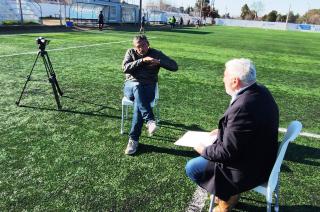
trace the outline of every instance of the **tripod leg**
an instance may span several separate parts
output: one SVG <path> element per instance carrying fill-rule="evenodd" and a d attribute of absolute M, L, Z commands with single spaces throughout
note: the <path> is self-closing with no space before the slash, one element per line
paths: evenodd
<path fill-rule="evenodd" d="M 61 103 L 60 105 L 60 100 L 58 94 L 55 84 L 56 83 L 54 83 L 52 78 L 49 78 L 49 82 L 51 83 L 54 95 L 57 105 L 58 109 L 61 110 L 62 108 Z"/>
<path fill-rule="evenodd" d="M 53 79 L 49 74 L 50 72 L 48 64 L 46 60 L 46 57 L 42 56 L 44 65 L 46 70 L 49 81 L 52 87 L 54 96 L 57 104 L 58 109 L 61 110 L 62 108 L 61 103 L 60 105 L 60 101 L 57 90 L 55 83 Z"/>
<path fill-rule="evenodd" d="M 60 95 L 61 97 L 63 94 L 63 93 L 59 86 L 58 82 L 56 78 L 56 75 L 55 74 L 51 75 L 51 76 L 57 88 L 58 92 Z"/>
<path fill-rule="evenodd" d="M 49 71 L 54 83 L 55 84 L 59 94 L 60 94 L 61 97 L 63 94 L 62 90 L 61 90 L 57 80 L 56 75 L 53 68 L 51 61 L 48 54 L 46 52 L 46 58 L 48 62 Z"/>
<path fill-rule="evenodd" d="M 27 79 L 20 95 L 20 96 L 16 102 L 16 105 L 19 106 L 21 99 L 26 88 L 28 82 L 30 81 L 32 72 L 33 72 L 35 65 L 37 62 L 38 58 L 40 54 L 40 52 L 38 52 L 37 56 L 33 65 L 30 73 L 27 77 Z"/>

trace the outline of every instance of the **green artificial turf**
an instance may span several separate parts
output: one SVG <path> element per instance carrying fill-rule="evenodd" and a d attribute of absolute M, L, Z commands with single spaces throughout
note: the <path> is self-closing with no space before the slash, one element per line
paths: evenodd
<path fill-rule="evenodd" d="M 24 210 L 45 211 L 59 210 L 94 211 L 184 211 L 197 187 L 185 176 L 184 167 L 187 161 L 197 155 L 192 149 L 175 146 L 173 143 L 188 130 L 202 130 L 209 131 L 217 126 L 217 122 L 227 107 L 231 97 L 225 94 L 222 78 L 225 62 L 236 57 L 251 58 L 256 64 L 258 81 L 268 87 L 273 94 L 280 108 L 280 127 L 286 127 L 292 119 L 301 121 L 305 132 L 320 133 L 320 34 L 226 27 L 207 27 L 199 29 L 155 30 L 147 32 L 152 47 L 159 49 L 176 60 L 179 65 L 179 71 L 175 73 L 161 70 L 159 78 L 161 127 L 154 137 L 147 137 L 147 132 L 143 131 L 138 152 L 132 157 L 123 155 L 129 137 L 120 134 L 122 88 L 124 79 L 121 69 L 121 63 L 126 50 L 132 46 L 131 40 L 135 33 L 131 31 L 119 30 L 47 33 L 0 35 L 0 132 L 1 136 L 0 149 L 0 211 L 20 211 Z M 319 211 L 320 207 L 319 187 L 320 140 L 300 136 L 288 149 L 281 173 L 280 211 Z M 59 83 L 65 95 L 60 99 L 64 110 L 58 111 L 41 60 L 36 64 L 31 80 L 21 101 L 21 108 L 15 105 L 26 79 L 31 69 L 36 53 L 12 56 L 3 56 L 25 52 L 36 52 L 35 39 L 39 36 L 44 36 L 51 40 L 48 50 L 102 43 L 102 45 L 74 48 L 49 52 Z M 246 192 L 242 197 L 235 211 L 265 211 L 265 201 L 263 197 L 252 192 Z M 131 122 L 127 121 L 125 127 L 127 133 Z M 279 140 L 284 136 L 280 133 Z"/>

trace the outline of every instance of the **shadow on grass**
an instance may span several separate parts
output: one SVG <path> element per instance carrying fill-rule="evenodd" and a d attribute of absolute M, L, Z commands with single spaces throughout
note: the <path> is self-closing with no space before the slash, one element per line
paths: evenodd
<path fill-rule="evenodd" d="M 159 124 L 160 127 L 171 129 L 183 131 L 187 130 L 200 131 L 205 131 L 205 130 L 197 125 L 193 124 L 194 125 L 185 125 L 180 123 L 176 123 L 164 120 L 161 120 L 161 122 Z"/>
<path fill-rule="evenodd" d="M 13 26 L 8 25 L 10 26 L 1 26 L 0 29 L 0 34 L 19 34 L 24 33 L 22 34 L 33 33 L 47 33 L 66 32 L 71 32 L 75 29 L 67 28 L 64 26 L 52 26 L 32 25 L 18 26 L 11 25 Z M 31 36 L 34 37 L 36 36 Z"/>
<path fill-rule="evenodd" d="M 174 142 L 178 139 L 177 138 L 171 137 L 162 136 L 158 135 L 154 135 L 151 137 L 140 136 L 143 138 L 144 137 L 152 140 L 165 141 L 173 143 Z"/>
<path fill-rule="evenodd" d="M 146 144 L 139 144 L 139 149 L 136 155 L 137 156 L 142 154 L 153 153 L 161 153 L 173 155 L 177 156 L 190 157 L 196 157 L 199 155 L 194 151 L 180 150 L 168 148 L 160 147 L 155 146 Z"/>
<path fill-rule="evenodd" d="M 164 30 L 167 31 L 171 31 L 176 33 L 191 34 L 196 34 L 200 35 L 209 34 L 213 34 L 213 32 L 200 31 L 198 30 L 190 29 L 186 28 L 188 29 L 179 30 L 179 27 L 178 29 L 170 30 Z"/>
<path fill-rule="evenodd" d="M 169 25 L 161 25 L 149 26 L 151 25 L 147 26 L 146 25 L 145 30 L 146 32 L 150 31 L 171 32 L 177 33 L 194 34 L 211 34 L 214 32 L 203 31 L 198 30 L 200 29 L 195 29 L 195 27 L 189 26 L 185 26 L 181 28 L 177 28 L 171 29 Z M 111 25 L 109 28 L 109 30 L 121 31 L 130 32 L 135 32 L 139 33 L 139 26 L 133 25 Z"/>
<path fill-rule="evenodd" d="M 310 147 L 301 145 L 294 143 L 290 143 L 289 147 L 288 148 L 287 153 L 285 157 L 285 159 L 290 161 L 302 164 L 315 166 L 318 167 L 320 166 L 320 163 L 316 161 L 320 161 L 320 149 Z"/>
<path fill-rule="evenodd" d="M 22 107 L 27 108 L 40 110 L 45 111 L 51 111 L 62 112 L 76 114 L 86 115 L 90 116 L 101 117 L 105 117 L 115 119 L 121 119 L 121 116 L 117 116 L 109 115 L 101 113 L 95 113 L 94 111 L 92 112 L 78 111 L 65 109 L 57 110 L 59 109 L 48 108 L 32 106 L 26 105 L 21 105 L 20 103 L 19 107 Z"/>
<path fill-rule="evenodd" d="M 98 112 L 104 109 L 110 109 L 119 111 L 121 110 L 113 107 L 106 106 L 108 105 L 97 104 L 93 102 L 77 98 L 70 96 L 63 95 L 62 98 L 65 98 L 77 101 L 79 102 L 88 104 L 96 106 L 101 107 L 101 108 L 94 112 Z"/>

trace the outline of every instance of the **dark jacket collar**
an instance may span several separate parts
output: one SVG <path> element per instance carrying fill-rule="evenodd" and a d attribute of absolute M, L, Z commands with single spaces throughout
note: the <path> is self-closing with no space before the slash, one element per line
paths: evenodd
<path fill-rule="evenodd" d="M 233 105 L 235 101 L 236 102 L 242 94 L 249 90 L 250 90 L 254 89 L 258 86 L 256 82 L 254 83 L 242 90 L 238 93 L 237 93 L 236 97 L 230 105 Z"/>

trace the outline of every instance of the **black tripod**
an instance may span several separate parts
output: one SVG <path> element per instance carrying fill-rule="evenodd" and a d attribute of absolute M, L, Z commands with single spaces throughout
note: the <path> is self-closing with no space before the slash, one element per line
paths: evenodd
<path fill-rule="evenodd" d="M 20 96 L 16 103 L 19 107 L 20 101 L 26 88 L 28 82 L 30 81 L 32 72 L 33 72 L 36 63 L 40 55 L 42 57 L 43 61 L 49 81 L 52 87 L 54 96 L 59 110 L 63 108 L 62 107 L 60 103 L 60 98 L 59 100 L 58 92 L 62 97 L 63 93 L 59 86 L 58 82 L 56 78 L 56 75 L 53 69 L 52 64 L 48 55 L 47 51 L 45 51 L 45 45 L 40 45 L 39 47 L 39 51 L 36 58 L 31 70 L 30 74 L 28 76 Z"/>

